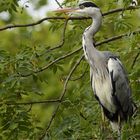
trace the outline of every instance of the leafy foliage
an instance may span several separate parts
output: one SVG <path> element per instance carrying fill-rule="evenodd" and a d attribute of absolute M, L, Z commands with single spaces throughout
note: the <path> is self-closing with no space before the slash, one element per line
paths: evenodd
<path fill-rule="evenodd" d="M 0 42 L 1 46 L 0 51 L 0 110 L 0 139 L 4 140 L 7 139 L 13 140 L 26 139 L 34 140 L 35 139 L 59 140 L 66 139 L 74 140 L 78 139 L 83 140 L 90 139 L 97 140 L 112 139 L 116 139 L 116 133 L 113 134 L 108 121 L 102 122 L 101 110 L 93 95 L 90 85 L 89 72 L 89 68 L 87 62 L 83 59 L 68 79 L 68 85 L 65 85 L 66 81 L 70 72 L 77 63 L 77 61 L 83 53 L 79 48 L 81 48 L 81 40 L 82 34 L 85 28 L 90 25 L 91 21 L 90 19 L 80 20 L 69 20 L 67 24 L 65 20 L 58 20 L 52 19 L 46 24 L 40 24 L 39 26 L 35 26 L 23 28 L 15 28 L 11 30 L 7 30 L 1 31 L 0 38 Z M 139 140 L 140 136 L 139 132 L 140 128 L 140 101 L 140 65 L 139 67 L 140 60 L 140 35 L 138 34 L 133 35 L 132 32 L 139 29 L 139 9 L 137 10 L 117 12 L 104 17 L 102 28 L 99 33 L 95 36 L 95 40 L 99 42 L 108 38 L 126 33 L 129 35 L 119 40 L 101 45 L 99 49 L 102 50 L 109 50 L 119 55 L 127 70 L 130 82 L 132 88 L 133 98 L 138 108 L 137 113 L 133 117 L 131 123 L 125 123 L 123 130 L 123 139 Z M 12 0 L 2 0 L 0 3 L 0 12 L 5 11 L 9 11 L 13 17 L 13 18 L 5 23 L 5 21 L 0 21 L 0 27 L 13 23 L 26 23 L 23 21 L 32 21 L 29 12 L 20 13 L 17 9 L 19 6 L 18 1 Z M 100 1 L 94 0 L 101 8 L 103 13 L 112 9 L 129 6 L 131 0 L 125 0 L 121 1 L 117 0 Z M 31 1 L 36 9 L 41 8 L 48 2 L 45 0 L 37 0 L 36 2 Z M 64 0 L 62 6 L 75 6 L 78 1 L 70 0 Z M 55 13 L 49 13 L 49 16 L 53 15 Z M 59 16 L 67 16 L 65 15 L 56 15 Z M 62 95 L 64 89 L 64 97 Z M 60 103 L 60 98 L 62 99 Z"/>
<path fill-rule="evenodd" d="M 10 13 L 14 11 L 17 12 L 17 7 L 19 6 L 18 1 L 19 0 L 1 0 L 0 3 L 0 12 L 5 11 L 9 11 Z"/>

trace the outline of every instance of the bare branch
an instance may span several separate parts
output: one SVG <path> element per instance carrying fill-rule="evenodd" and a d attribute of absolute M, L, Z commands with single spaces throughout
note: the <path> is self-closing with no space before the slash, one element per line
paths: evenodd
<path fill-rule="evenodd" d="M 80 63 L 84 57 L 84 55 L 81 56 L 81 57 L 73 67 L 67 77 L 64 84 L 62 93 L 61 94 L 60 98 L 60 102 L 56 108 L 47 126 L 44 133 L 43 134 L 39 139 L 40 140 L 42 140 L 46 135 L 49 129 L 50 128 L 53 121 L 58 111 L 61 104 L 60 104 L 64 97 L 66 93 L 68 83 L 72 75 Z"/>
<path fill-rule="evenodd" d="M 88 17 L 68 17 L 70 18 L 66 17 L 47 17 L 45 18 L 44 18 L 40 20 L 37 21 L 37 22 L 26 24 L 17 24 L 13 25 L 15 24 L 11 25 L 8 25 L 4 27 L 2 27 L 1 26 L 0 31 L 2 31 L 13 28 L 22 27 L 29 27 L 33 26 L 38 25 L 47 20 L 66 20 L 64 19 L 71 20 L 78 20 L 91 19 Z M 105 16 L 119 12 L 121 12 L 127 10 L 132 10 L 139 9 L 140 7 L 140 6 L 132 7 L 134 6 L 130 6 L 126 8 L 119 8 L 111 10 L 107 12 L 103 13 L 103 16 Z"/>

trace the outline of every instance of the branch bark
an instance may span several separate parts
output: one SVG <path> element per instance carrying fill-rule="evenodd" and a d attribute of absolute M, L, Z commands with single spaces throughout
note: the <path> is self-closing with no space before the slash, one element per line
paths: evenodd
<path fill-rule="evenodd" d="M 13 25 L 15 24 L 11 25 L 8 25 L 4 27 L 2 27 L 1 26 L 0 31 L 3 31 L 9 29 L 21 27 L 29 27 L 41 24 L 43 22 L 49 20 L 66 20 L 64 19 L 71 20 L 78 20 L 91 19 L 88 17 L 48 17 L 44 18 L 40 20 L 37 21 L 37 22 L 26 24 L 17 24 Z M 140 6 L 132 7 L 134 6 L 128 6 L 130 7 L 123 8 L 119 8 L 111 10 L 107 12 L 103 13 L 103 16 L 105 16 L 119 12 L 125 11 L 128 10 L 135 10 L 140 8 Z"/>

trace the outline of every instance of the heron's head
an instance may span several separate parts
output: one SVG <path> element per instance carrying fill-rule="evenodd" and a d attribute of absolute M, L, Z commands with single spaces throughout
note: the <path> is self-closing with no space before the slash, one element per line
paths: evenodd
<path fill-rule="evenodd" d="M 89 2 L 87 1 L 85 2 L 79 3 L 79 6 L 75 8 L 68 8 L 60 9 L 56 10 L 56 12 L 71 13 L 77 13 L 83 16 L 96 17 L 94 16 L 102 15 L 101 12 L 100 8 L 95 4 L 93 2 Z"/>
<path fill-rule="evenodd" d="M 92 2 L 82 2 L 84 3 L 80 3 L 78 9 L 74 12 L 80 13 L 78 14 L 86 15 L 92 17 L 97 16 L 95 15 L 101 14 L 100 8 L 95 4 Z"/>

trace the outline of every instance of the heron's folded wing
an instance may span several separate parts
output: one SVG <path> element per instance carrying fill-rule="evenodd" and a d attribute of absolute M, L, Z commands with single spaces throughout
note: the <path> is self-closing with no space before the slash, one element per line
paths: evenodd
<path fill-rule="evenodd" d="M 118 58 L 116 58 L 110 57 L 108 61 L 108 68 L 111 80 L 112 86 L 112 95 L 114 102 L 118 108 L 120 111 L 120 109 L 124 112 L 128 112 L 131 105 L 131 92 L 128 80 L 127 75 L 122 64 Z"/>

